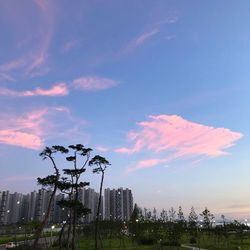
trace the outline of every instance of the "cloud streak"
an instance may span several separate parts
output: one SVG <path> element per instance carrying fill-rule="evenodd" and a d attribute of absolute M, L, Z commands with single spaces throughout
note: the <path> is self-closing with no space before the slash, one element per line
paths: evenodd
<path fill-rule="evenodd" d="M 136 47 L 143 44 L 152 37 L 155 36 L 158 32 L 159 34 L 159 30 L 156 28 L 152 30 L 153 31 L 147 32 L 142 34 L 133 41 L 132 46 L 135 47 Z"/>
<path fill-rule="evenodd" d="M 234 132 L 226 128 L 217 128 L 196 123 L 186 120 L 178 115 L 160 115 L 156 116 L 149 116 L 149 121 L 138 122 L 139 130 L 129 133 L 128 140 L 134 144 L 130 147 L 124 147 L 116 149 L 115 152 L 126 154 L 132 154 L 139 153 L 143 151 L 148 151 L 153 152 L 156 154 L 163 153 L 167 154 L 171 153 L 172 157 L 171 158 L 167 157 L 139 161 L 137 168 L 148 168 L 159 164 L 168 162 L 174 159 L 193 156 L 197 156 L 216 157 L 228 154 L 225 149 L 232 147 L 236 141 L 240 139 L 243 135 L 238 132 Z"/>
<path fill-rule="evenodd" d="M 52 3 L 46 0 L 35 0 L 33 5 L 21 5 L 18 7 L 9 5 L 5 12 L 5 17 L 11 27 L 10 32 L 12 32 L 15 39 L 12 47 L 12 51 L 19 55 L 0 65 L 0 73 L 3 74 L 9 78 L 13 78 L 13 74 L 17 78 L 26 76 L 31 77 L 41 75 L 49 71 L 46 65 L 49 53 L 50 44 L 53 36 L 55 23 L 55 9 Z M 31 7 L 35 17 L 31 23 L 28 18 L 27 11 Z M 18 50 L 16 50 L 20 45 L 23 50 L 21 56 Z M 23 48 L 25 43 L 26 47 Z"/>
<path fill-rule="evenodd" d="M 118 84 L 115 80 L 108 78 L 104 78 L 95 76 L 87 77 L 89 76 L 85 77 L 81 77 L 76 79 L 71 82 L 68 83 L 64 82 L 55 83 L 52 87 L 48 89 L 44 89 L 39 87 L 34 90 L 17 91 L 4 87 L 0 87 L 0 96 L 19 97 L 24 97 L 45 96 L 51 97 L 62 96 L 67 96 L 71 90 L 78 90 L 87 92 L 96 91 L 100 91 L 108 89 L 114 87 Z"/>
<path fill-rule="evenodd" d="M 81 132 L 80 126 L 84 124 L 82 120 L 77 119 L 72 116 L 67 108 L 63 107 L 46 107 L 44 108 L 36 109 L 26 113 L 22 114 L 8 114 L 4 113 L 0 114 L 0 143 L 14 146 L 37 150 L 41 149 L 45 145 L 46 140 L 54 138 L 59 138 L 68 139 L 67 136 L 71 139 L 75 137 L 80 138 L 86 139 L 86 135 Z"/>
<path fill-rule="evenodd" d="M 57 83 L 49 89 L 36 88 L 35 90 L 21 91 L 20 92 L 6 88 L 2 87 L 0 87 L 0 95 L 7 96 L 20 97 L 24 97 L 43 96 L 64 96 L 68 95 L 69 91 L 67 86 L 66 83 Z"/>
<path fill-rule="evenodd" d="M 1 114 L 0 119 L 1 123 L 0 128 L 0 144 L 6 144 L 10 145 L 23 147 L 31 149 L 39 149 L 43 145 L 44 141 L 42 137 L 44 133 L 43 125 L 46 123 L 44 118 L 48 111 L 47 109 L 42 109 L 33 111 L 20 116 L 16 115 L 8 114 L 10 115 L 5 115 Z"/>
<path fill-rule="evenodd" d="M 88 77 L 81 77 L 77 79 L 73 80 L 72 85 L 74 89 L 85 91 L 95 91 L 104 90 L 109 88 L 114 87 L 117 85 L 117 82 L 113 80 L 108 78 L 103 78 L 94 76 L 90 76 Z"/>
<path fill-rule="evenodd" d="M 143 33 L 138 36 L 131 41 L 129 43 L 125 48 L 124 50 L 123 48 L 122 54 L 132 51 L 137 48 L 141 46 L 151 39 L 154 36 L 159 33 L 159 29 L 158 28 L 154 28 L 153 30 Z"/>

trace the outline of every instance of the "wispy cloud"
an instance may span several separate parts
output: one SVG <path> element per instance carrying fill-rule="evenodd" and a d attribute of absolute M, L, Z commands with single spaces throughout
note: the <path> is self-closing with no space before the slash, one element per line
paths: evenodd
<path fill-rule="evenodd" d="M 115 86 L 118 84 L 115 80 L 107 78 L 103 78 L 94 76 L 90 76 L 88 77 L 81 77 L 74 80 L 73 79 L 72 85 L 74 89 L 85 91 L 95 91 L 104 90 Z"/>
<path fill-rule="evenodd" d="M 7 177 L 3 179 L 2 180 L 2 181 L 7 182 L 25 181 L 30 180 L 36 180 L 37 176 L 11 176 Z"/>
<path fill-rule="evenodd" d="M 102 152 L 108 152 L 110 149 L 108 147 L 100 145 L 94 147 L 97 151 Z"/>
<path fill-rule="evenodd" d="M 38 110 L 22 115 L 23 116 L 9 114 L 7 115 L 1 114 L 0 117 L 1 124 L 0 127 L 0 144 L 6 144 L 12 145 L 34 149 L 39 149 L 43 145 L 44 141 L 42 137 L 44 132 L 43 126 L 45 123 L 44 117 L 48 111 L 47 109 Z"/>
<path fill-rule="evenodd" d="M 0 115 L 0 143 L 37 150 L 44 146 L 46 140 L 54 138 L 60 138 L 71 137 L 67 139 L 71 139 L 75 136 L 78 138 L 86 138 L 84 133 L 81 132 L 83 120 L 74 118 L 70 113 L 69 109 L 62 107 L 46 107 L 44 108 L 36 109 L 26 113 L 22 114 L 16 114 L 8 113 L 10 114 L 2 113 Z"/>
<path fill-rule="evenodd" d="M 172 153 L 171 159 L 167 156 L 162 158 L 143 160 L 138 164 L 137 168 L 148 168 L 159 164 L 168 162 L 172 160 L 189 156 L 197 156 L 216 157 L 227 154 L 226 149 L 232 147 L 236 141 L 240 139 L 243 135 L 238 132 L 234 132 L 226 128 L 217 128 L 196 123 L 186 120 L 179 116 L 175 115 L 160 115 L 156 116 L 149 116 L 149 121 L 139 122 L 139 130 L 129 133 L 128 138 L 133 143 L 132 147 L 124 147 L 116 149 L 116 152 L 120 153 L 131 154 L 138 153 L 144 151 L 148 151 L 156 153 Z"/>
<path fill-rule="evenodd" d="M 159 21 L 151 25 L 151 28 L 148 28 L 148 30 L 140 34 L 131 40 L 126 47 L 122 50 L 122 54 L 129 52 L 143 45 L 148 42 L 164 30 L 164 26 L 171 24 L 173 24 L 177 22 L 180 14 L 175 11 L 169 11 L 166 16 Z M 167 36 L 168 40 L 170 40 L 174 38 L 173 34 L 172 36 Z"/>
<path fill-rule="evenodd" d="M 16 82 L 16 79 L 5 73 L 0 73 L 0 79 L 5 81 L 12 82 Z"/>
<path fill-rule="evenodd" d="M 119 83 L 118 82 L 114 80 L 109 78 L 104 78 L 95 76 L 87 77 L 81 77 L 76 79 L 69 83 L 65 82 L 59 82 L 54 84 L 51 88 L 45 89 L 38 87 L 36 89 L 32 90 L 18 91 L 14 90 L 4 87 L 0 87 L 0 96 L 21 97 L 47 96 L 53 97 L 58 96 L 67 96 L 71 90 L 90 91 L 101 91 L 115 86 Z"/>
<path fill-rule="evenodd" d="M 154 36 L 159 33 L 159 29 L 157 28 L 155 28 L 147 32 L 145 32 L 136 37 L 130 41 L 126 47 L 122 50 L 121 54 L 127 53 L 134 50 L 135 49 L 140 46 L 141 46 L 148 41 Z"/>
<path fill-rule="evenodd" d="M 53 36 L 55 23 L 55 10 L 52 1 L 42 0 L 35 0 L 33 4 L 28 6 L 32 6 L 35 17 L 35 19 L 30 22 L 26 17 L 26 9 L 24 5 L 19 8 L 8 8 L 5 14 L 7 21 L 11 23 L 10 28 L 11 26 L 10 32 L 13 32 L 13 34 L 23 34 L 18 36 L 15 36 L 14 45 L 12 48 L 13 51 L 17 47 L 20 49 L 18 45 L 22 44 L 23 37 L 27 34 L 29 37 L 29 39 L 25 38 L 26 42 L 24 43 L 27 45 L 24 49 L 23 47 L 21 56 L 18 50 L 17 52 L 18 56 L 9 60 L 5 62 L 0 65 L 0 73 L 8 75 L 9 77 L 13 77 L 13 75 L 18 78 L 26 76 L 31 77 L 43 74 L 48 72 L 48 67 L 45 65 L 47 61 L 48 57 L 48 53 L 51 41 Z M 24 29 L 22 33 L 20 29 Z M 20 25 L 20 23 L 23 24 L 25 23 L 25 25 Z"/>
<path fill-rule="evenodd" d="M 68 95 L 69 91 L 67 86 L 66 83 L 57 83 L 49 89 L 36 88 L 36 89 L 32 91 L 33 90 L 21 91 L 17 91 L 2 87 L 0 87 L 0 95 L 7 96 L 20 97 L 24 97 L 43 96 L 64 96 Z"/>
<path fill-rule="evenodd" d="M 76 47 L 76 46 L 79 42 L 78 40 L 74 39 L 75 40 L 70 40 L 64 43 L 62 47 L 62 52 L 66 52 L 65 53 L 70 51 L 71 50 Z"/>
<path fill-rule="evenodd" d="M 142 34 L 138 37 L 132 42 L 132 46 L 136 47 L 143 44 L 148 40 L 159 32 L 160 31 L 156 28 L 152 30 L 153 31 L 147 32 Z"/>

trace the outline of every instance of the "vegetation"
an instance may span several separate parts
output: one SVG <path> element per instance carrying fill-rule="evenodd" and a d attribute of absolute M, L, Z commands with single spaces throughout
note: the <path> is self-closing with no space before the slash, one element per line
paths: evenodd
<path fill-rule="evenodd" d="M 164 223 L 159 220 L 137 220 L 139 207 L 135 209 L 133 214 L 136 215 L 129 222 L 101 221 L 99 223 L 99 231 L 102 238 L 102 243 L 99 247 L 104 250 L 107 249 L 136 249 L 159 249 L 163 250 L 174 249 L 188 249 L 183 246 L 191 246 L 211 250 L 238 250 L 236 249 L 246 250 L 250 249 L 250 232 L 246 226 L 236 221 L 224 225 L 226 226 L 215 227 L 208 229 L 198 227 L 197 234 L 198 235 L 194 236 L 192 230 L 187 226 L 184 230 L 180 228 L 180 225 L 177 220 L 175 223 L 169 221 Z M 76 249 L 91 250 L 95 249 L 95 224 L 77 225 L 77 230 L 78 238 L 75 245 Z M 31 237 L 25 236 L 23 232 L 15 236 L 5 235 L 0 238 L 1 243 L 18 240 L 17 241 L 23 240 L 27 245 Z M 59 249 L 59 243 L 55 241 L 52 249 Z M 42 236 L 47 236 L 47 243 L 51 241 L 48 233 Z M 48 249 L 49 245 L 44 245 L 44 249 Z M 60 248 L 67 250 L 67 245 Z M 21 248 L 21 245 L 18 249 L 30 249 L 28 248 Z M 197 237 L 200 239 L 198 244 Z"/>

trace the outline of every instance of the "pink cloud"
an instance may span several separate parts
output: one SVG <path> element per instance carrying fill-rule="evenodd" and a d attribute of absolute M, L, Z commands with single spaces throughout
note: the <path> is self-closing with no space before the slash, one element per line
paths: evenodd
<path fill-rule="evenodd" d="M 48 139 L 60 138 L 71 143 L 80 138 L 86 141 L 86 135 L 81 132 L 81 128 L 84 124 L 81 119 L 77 119 L 72 116 L 67 108 L 63 107 L 46 107 L 38 109 L 22 114 L 0 113 L 0 143 L 5 144 L 37 150 L 42 148 Z"/>
<path fill-rule="evenodd" d="M 51 4 L 51 1 L 43 0 L 36 0 L 35 3 L 37 4 L 38 8 L 40 11 L 42 18 L 40 22 L 40 25 L 43 31 L 41 34 L 40 40 L 40 42 L 37 50 L 31 52 L 31 61 L 29 65 L 26 70 L 26 74 L 36 75 L 37 73 L 38 75 L 42 72 L 46 72 L 49 70 L 40 69 L 46 62 L 48 57 L 48 53 L 51 41 L 53 36 L 55 23 L 55 10 L 53 4 Z"/>
<path fill-rule="evenodd" d="M 20 116 L 18 115 L 14 115 L 10 114 L 6 115 L 1 114 L 0 119 L 1 124 L 0 127 L 0 143 L 5 144 L 23 147 L 33 149 L 40 149 L 43 145 L 44 141 L 43 137 L 44 131 L 43 125 L 45 124 L 45 116 L 49 111 L 46 109 L 40 109 Z"/>
<path fill-rule="evenodd" d="M 137 169 L 151 168 L 152 167 L 161 163 L 163 163 L 167 162 L 167 159 L 160 159 L 154 158 L 156 159 L 148 159 L 139 161 L 137 165 Z"/>
<path fill-rule="evenodd" d="M 139 163 L 139 167 L 143 168 L 157 165 L 163 162 L 167 162 L 175 158 L 190 156 L 199 156 L 216 157 L 227 154 L 226 149 L 232 147 L 236 141 L 240 139 L 243 135 L 238 132 L 234 132 L 226 128 L 217 128 L 196 123 L 186 120 L 179 116 L 175 115 L 160 115 L 156 116 L 149 116 L 149 121 L 138 122 L 139 130 L 134 132 L 129 133 L 128 138 L 133 143 L 132 147 L 124 147 L 114 150 L 119 153 L 132 154 L 144 151 L 148 151 L 156 153 L 172 153 L 173 157 L 172 159 L 167 158 L 146 160 Z"/>
<path fill-rule="evenodd" d="M 0 143 L 3 144 L 7 144 L 12 145 L 29 148 L 32 149 L 38 149 L 43 145 L 43 141 L 39 136 L 32 134 L 24 132 L 19 132 L 14 130 L 10 130 L 6 129 L 7 130 L 0 130 Z"/>
<path fill-rule="evenodd" d="M 113 80 L 108 78 L 104 78 L 92 76 L 88 77 L 83 77 L 73 80 L 72 84 L 75 89 L 86 91 L 95 91 L 107 89 L 113 87 L 117 85 L 117 82 Z"/>
<path fill-rule="evenodd" d="M 4 74 L 8 73 L 11 78 L 13 74 L 18 77 L 27 76 L 32 77 L 44 74 L 48 72 L 48 67 L 45 65 L 47 62 L 49 54 L 49 48 L 53 36 L 55 23 L 55 11 L 54 4 L 46 0 L 36 0 L 34 5 L 26 4 L 16 6 L 16 3 L 11 4 L 5 9 L 4 17 L 9 24 L 10 27 L 9 32 L 11 33 L 14 40 L 10 45 L 13 54 L 18 47 L 18 51 L 16 51 L 19 56 L 2 63 L 0 66 L 0 73 Z M 31 7 L 34 14 L 34 20 L 30 21 L 30 15 L 26 14 Z M 22 54 L 19 53 L 22 48 Z"/>
<path fill-rule="evenodd" d="M 31 91 L 23 91 L 19 92 L 14 90 L 11 90 L 7 88 L 0 87 L 0 95 L 10 96 L 21 97 L 41 96 L 65 96 L 69 93 L 67 85 L 64 83 L 57 83 L 49 89 L 45 89 L 37 88 L 35 90 Z"/>

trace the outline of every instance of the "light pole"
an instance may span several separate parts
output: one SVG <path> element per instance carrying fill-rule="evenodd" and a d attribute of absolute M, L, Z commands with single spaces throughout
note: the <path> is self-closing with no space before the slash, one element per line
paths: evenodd
<path fill-rule="evenodd" d="M 52 234 L 53 230 L 55 227 L 55 225 L 53 225 L 51 226 L 51 230 L 50 243 L 50 248 L 52 248 Z"/>

